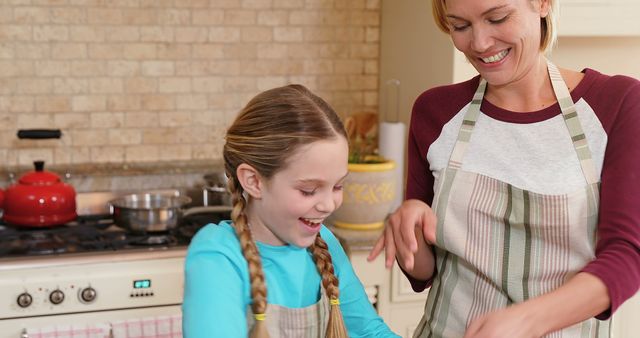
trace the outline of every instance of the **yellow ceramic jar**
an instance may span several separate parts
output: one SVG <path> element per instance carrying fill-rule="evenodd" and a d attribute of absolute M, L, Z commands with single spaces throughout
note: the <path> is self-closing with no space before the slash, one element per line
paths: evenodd
<path fill-rule="evenodd" d="M 344 182 L 343 191 L 343 204 L 331 217 L 333 225 L 343 228 L 367 230 L 376 229 L 382 227 L 394 201 L 397 182 L 394 169 L 395 161 L 389 160 L 383 163 L 361 164 L 348 164 L 349 174 Z"/>

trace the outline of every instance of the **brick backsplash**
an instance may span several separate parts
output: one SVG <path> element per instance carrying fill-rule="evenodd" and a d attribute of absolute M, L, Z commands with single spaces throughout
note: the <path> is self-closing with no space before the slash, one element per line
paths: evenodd
<path fill-rule="evenodd" d="M 359 111 L 376 111 L 378 103 L 378 75 L 380 20 L 380 0 L 3 0 L 0 5 L 0 166 L 7 167 L 28 165 L 37 158 L 56 164 L 153 162 L 153 161 L 220 160 L 224 130 L 248 99 L 262 90 L 291 83 L 301 83 L 323 97 L 343 116 Z M 29 128 L 60 128 L 64 134 L 61 140 L 18 140 L 16 130 Z"/>

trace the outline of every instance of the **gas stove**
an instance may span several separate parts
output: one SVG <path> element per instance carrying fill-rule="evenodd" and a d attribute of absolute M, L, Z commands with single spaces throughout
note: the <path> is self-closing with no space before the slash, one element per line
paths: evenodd
<path fill-rule="evenodd" d="M 146 250 L 163 249 L 170 247 L 188 246 L 191 238 L 204 224 L 218 222 L 222 217 L 217 217 L 210 215 L 198 218 L 187 217 L 179 227 L 165 232 L 141 233 L 128 232 L 114 224 L 109 214 L 101 218 L 91 217 L 79 217 L 76 221 L 60 226 L 48 228 L 24 229 L 15 228 L 0 222 L 0 261 L 14 258 L 37 257 L 58 257 L 65 254 L 113 252 L 142 249 Z"/>
<path fill-rule="evenodd" d="M 218 208 L 208 213 L 206 208 L 184 217 L 178 227 L 165 232 L 133 233 L 118 227 L 104 208 L 98 208 L 100 212 L 92 214 L 81 213 L 74 222 L 50 228 L 22 228 L 0 223 L 0 338 L 35 337 L 61 337 L 82 336 L 77 332 L 88 332 L 88 328 L 102 327 L 108 329 L 104 335 L 94 335 L 90 337 L 128 337 L 114 328 L 136 328 L 135 324 L 155 322 L 157 328 L 168 318 L 173 321 L 173 331 L 163 335 L 144 334 L 140 337 L 181 337 L 181 332 L 175 322 L 181 315 L 180 307 L 182 302 L 184 259 L 188 245 L 197 231 L 205 225 L 229 218 L 230 209 Z M 79 206 L 87 206 L 82 201 Z"/>

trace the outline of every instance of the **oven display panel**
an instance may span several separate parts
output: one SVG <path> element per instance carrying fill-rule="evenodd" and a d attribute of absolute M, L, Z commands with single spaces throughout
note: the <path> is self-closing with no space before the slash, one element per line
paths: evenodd
<path fill-rule="evenodd" d="M 151 287 L 151 280 L 149 279 L 144 279 L 142 280 L 134 280 L 133 283 L 133 288 L 136 289 L 147 289 Z"/>

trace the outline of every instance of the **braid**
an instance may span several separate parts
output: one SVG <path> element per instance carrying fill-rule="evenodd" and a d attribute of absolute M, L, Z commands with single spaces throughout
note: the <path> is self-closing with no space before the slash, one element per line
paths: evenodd
<path fill-rule="evenodd" d="M 339 296 L 338 280 L 335 276 L 331 257 L 329 253 L 327 244 L 318 233 L 318 235 L 314 243 L 310 248 L 316 265 L 322 279 L 322 284 L 329 298 L 337 299 Z"/>
<path fill-rule="evenodd" d="M 266 313 L 267 301 L 267 293 L 264 274 L 259 253 L 248 226 L 247 218 L 244 212 L 246 202 L 242 194 L 242 187 L 237 180 L 238 179 L 234 177 L 228 181 L 229 188 L 232 198 L 233 209 L 231 215 L 234 228 L 239 239 L 243 255 L 247 261 L 248 265 L 251 288 L 251 292 L 252 302 L 251 306 L 253 314 L 262 316 Z M 263 319 L 256 320 L 249 336 L 253 338 L 268 338 L 269 336 Z"/>
<path fill-rule="evenodd" d="M 326 338 L 348 338 L 344 322 L 339 305 L 339 281 L 335 275 L 331 257 L 326 243 L 318 233 L 314 244 L 308 249 L 311 251 L 318 270 L 321 276 L 321 282 L 331 303 L 328 323 L 327 325 Z"/>

